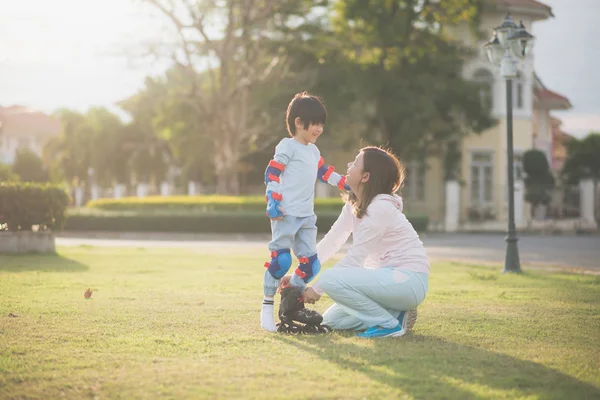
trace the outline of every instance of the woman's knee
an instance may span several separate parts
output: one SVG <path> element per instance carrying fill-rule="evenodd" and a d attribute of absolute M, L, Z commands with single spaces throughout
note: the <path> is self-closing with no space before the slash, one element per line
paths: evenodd
<path fill-rule="evenodd" d="M 333 269 L 328 269 L 326 270 L 321 272 L 318 282 L 319 282 L 319 286 L 326 292 L 332 288 L 336 286 L 337 279 L 337 275 L 335 270 Z"/>

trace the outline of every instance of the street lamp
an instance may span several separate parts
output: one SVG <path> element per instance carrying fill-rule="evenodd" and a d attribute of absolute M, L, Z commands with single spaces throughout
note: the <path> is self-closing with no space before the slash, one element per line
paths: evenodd
<path fill-rule="evenodd" d="M 519 59 L 523 59 L 530 54 L 533 47 L 534 37 L 527 32 L 522 22 L 518 27 L 508 13 L 502 24 L 494 29 L 493 37 L 484 45 L 489 62 L 500 68 L 501 75 L 506 79 L 507 118 L 507 151 L 508 187 L 508 228 L 505 264 L 503 272 L 521 272 L 518 248 L 517 244 L 518 240 L 516 232 L 514 209 L 514 177 L 513 144 L 512 89 L 512 79 L 517 77 L 517 68 Z"/>

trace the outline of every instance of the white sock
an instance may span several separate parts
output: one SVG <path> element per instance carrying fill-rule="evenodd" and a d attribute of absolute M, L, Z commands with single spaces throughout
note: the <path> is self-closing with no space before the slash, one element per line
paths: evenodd
<path fill-rule="evenodd" d="M 277 328 L 274 319 L 274 297 L 269 297 L 265 296 L 263 300 L 260 317 L 261 327 L 265 330 L 271 332 L 276 332 Z"/>

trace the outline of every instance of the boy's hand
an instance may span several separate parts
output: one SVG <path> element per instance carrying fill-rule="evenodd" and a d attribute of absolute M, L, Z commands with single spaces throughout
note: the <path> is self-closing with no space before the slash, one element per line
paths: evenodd
<path fill-rule="evenodd" d="M 266 209 L 266 213 L 269 218 L 273 220 L 279 220 L 283 219 L 284 215 L 284 211 L 280 205 L 281 195 L 277 193 L 271 192 L 273 191 L 268 191 L 266 195 L 267 206 Z"/>
<path fill-rule="evenodd" d="M 281 278 L 279 286 L 279 291 L 283 288 L 287 287 L 288 286 L 292 276 L 290 275 L 292 274 L 288 274 Z"/>
<path fill-rule="evenodd" d="M 273 218 L 271 218 L 271 220 L 276 221 L 283 220 L 285 215 L 285 213 L 282 207 L 280 205 L 277 209 L 279 212 L 280 216 Z"/>

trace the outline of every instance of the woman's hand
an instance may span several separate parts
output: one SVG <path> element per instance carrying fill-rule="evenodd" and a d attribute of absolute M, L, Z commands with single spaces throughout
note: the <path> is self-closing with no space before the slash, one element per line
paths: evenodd
<path fill-rule="evenodd" d="M 305 291 L 303 295 L 303 299 L 305 303 L 313 304 L 320 299 L 321 296 L 317 294 L 313 288 L 309 286 Z"/>

